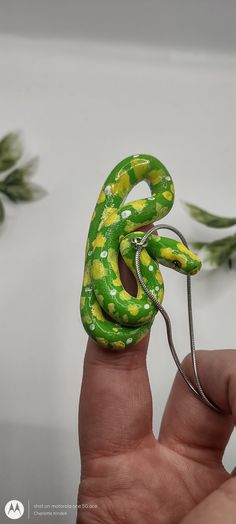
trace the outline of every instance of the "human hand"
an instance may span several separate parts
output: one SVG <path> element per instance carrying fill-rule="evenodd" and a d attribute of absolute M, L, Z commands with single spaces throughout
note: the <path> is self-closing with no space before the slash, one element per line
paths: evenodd
<path fill-rule="evenodd" d="M 81 460 L 81 479 L 78 498 L 79 505 L 96 505 L 96 508 L 84 508 L 78 510 L 77 524 L 193 524 L 218 523 L 231 524 L 236 522 L 236 477 L 226 471 L 222 464 L 222 457 L 236 420 L 236 352 L 232 350 L 198 351 L 197 356 L 199 373 L 204 390 L 209 398 L 222 409 L 225 415 L 221 415 L 208 408 L 191 393 L 181 377 L 177 373 L 165 410 L 158 439 L 154 435 L 152 429 L 152 400 L 146 364 L 146 356 L 149 336 L 138 344 L 118 353 L 101 348 L 89 338 L 85 359 L 79 411 L 79 429 Z M 135 285 L 128 269 L 122 264 L 121 269 L 122 279 L 128 291 L 133 292 Z M 185 371 L 193 381 L 189 355 L 182 364 Z"/>

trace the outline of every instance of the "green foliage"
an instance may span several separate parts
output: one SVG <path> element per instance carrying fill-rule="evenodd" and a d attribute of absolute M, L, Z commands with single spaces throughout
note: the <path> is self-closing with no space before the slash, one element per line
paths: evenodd
<path fill-rule="evenodd" d="M 16 133 L 10 133 L 3 137 L 0 143 L 0 172 L 3 172 L 10 168 L 14 166 L 21 157 L 23 153 L 23 146 L 21 140 L 20 133 L 14 132 Z"/>
<path fill-rule="evenodd" d="M 236 218 L 230 218 L 214 215 L 210 213 L 205 210 L 194 205 L 186 202 L 183 202 L 183 203 L 191 217 L 195 219 L 196 221 L 200 222 L 209 227 L 218 228 L 230 227 L 231 226 L 236 224 Z"/>
<path fill-rule="evenodd" d="M 226 263 L 231 263 L 231 259 L 236 252 L 236 234 L 209 242 L 202 242 L 200 241 L 190 242 L 191 248 L 197 251 L 203 263 L 203 267 L 210 269 L 216 268 Z M 229 227 L 236 224 L 236 218 L 230 218 L 214 215 L 201 208 L 187 202 L 183 202 L 185 208 L 191 217 L 197 221 L 200 222 L 209 227 L 220 228 Z"/>
<path fill-rule="evenodd" d="M 18 164 L 23 154 L 23 147 L 19 133 L 8 133 L 0 142 L 0 173 L 10 170 L 0 182 L 0 193 L 10 200 L 15 203 L 22 202 L 29 202 L 37 200 L 45 196 L 46 192 L 42 187 L 32 183 L 30 179 L 34 174 L 38 165 L 38 158 L 34 158 L 26 163 Z M 5 216 L 5 212 L 2 199 L 0 199 L 0 222 L 3 223 Z"/>

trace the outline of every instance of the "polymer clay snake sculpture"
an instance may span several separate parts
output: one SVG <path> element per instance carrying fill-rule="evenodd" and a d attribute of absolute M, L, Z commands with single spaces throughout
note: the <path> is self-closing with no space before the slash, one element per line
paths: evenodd
<path fill-rule="evenodd" d="M 137 230 L 142 226 L 151 224 L 167 215 L 171 209 L 174 201 L 174 186 L 171 176 L 163 164 L 155 157 L 144 154 L 139 154 L 124 159 L 111 171 L 102 188 L 92 217 L 87 240 L 84 276 L 81 297 L 81 316 L 84 327 L 88 334 L 101 346 L 114 350 L 122 350 L 140 341 L 150 329 L 158 310 L 144 291 L 138 280 L 135 263 L 135 249 L 134 242 L 138 234 L 139 239 L 143 239 L 144 233 Z M 152 234 L 148 239 L 140 255 L 140 269 L 144 281 L 157 301 L 161 304 L 164 296 L 164 286 L 159 264 L 166 266 L 185 275 L 193 275 L 198 272 L 201 266 L 201 260 L 181 242 L 173 239 Z M 137 282 L 137 297 L 131 295 L 125 290 L 121 281 L 118 263 L 119 250 L 125 263 L 132 272 Z M 150 197 L 123 204 L 132 188 L 141 181 L 146 181 L 150 187 L 151 193 Z"/>

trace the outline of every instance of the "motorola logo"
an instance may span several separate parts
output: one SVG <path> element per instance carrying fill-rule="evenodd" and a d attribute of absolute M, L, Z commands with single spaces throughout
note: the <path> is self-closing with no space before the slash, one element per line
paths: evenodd
<path fill-rule="evenodd" d="M 18 500 L 11 500 L 7 502 L 5 506 L 5 513 L 8 518 L 14 520 L 19 519 L 23 516 L 24 512 L 24 505 Z"/>

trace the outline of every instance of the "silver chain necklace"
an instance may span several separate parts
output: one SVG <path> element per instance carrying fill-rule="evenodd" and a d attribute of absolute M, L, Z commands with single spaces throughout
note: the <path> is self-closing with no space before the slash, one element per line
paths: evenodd
<path fill-rule="evenodd" d="M 187 274 L 187 292 L 188 310 L 189 330 L 191 354 L 192 365 L 195 383 L 195 385 L 190 381 L 182 367 L 175 349 L 174 342 L 173 344 L 172 330 L 170 318 L 168 314 L 161 303 L 160 304 L 146 285 L 141 274 L 140 261 L 141 250 L 146 247 L 148 237 L 154 232 L 160 229 L 168 229 L 173 231 L 181 240 L 184 245 L 189 249 L 188 245 L 182 233 L 172 226 L 164 224 L 160 224 L 147 231 L 143 237 L 138 236 L 132 239 L 132 242 L 136 250 L 135 259 L 135 263 L 138 279 L 144 291 L 162 315 L 165 321 L 169 346 L 176 365 L 182 377 L 188 386 L 195 395 L 210 408 L 219 413 L 223 411 L 209 399 L 204 392 L 200 380 L 198 372 L 195 347 L 193 323 L 191 287 L 191 276 Z"/>

